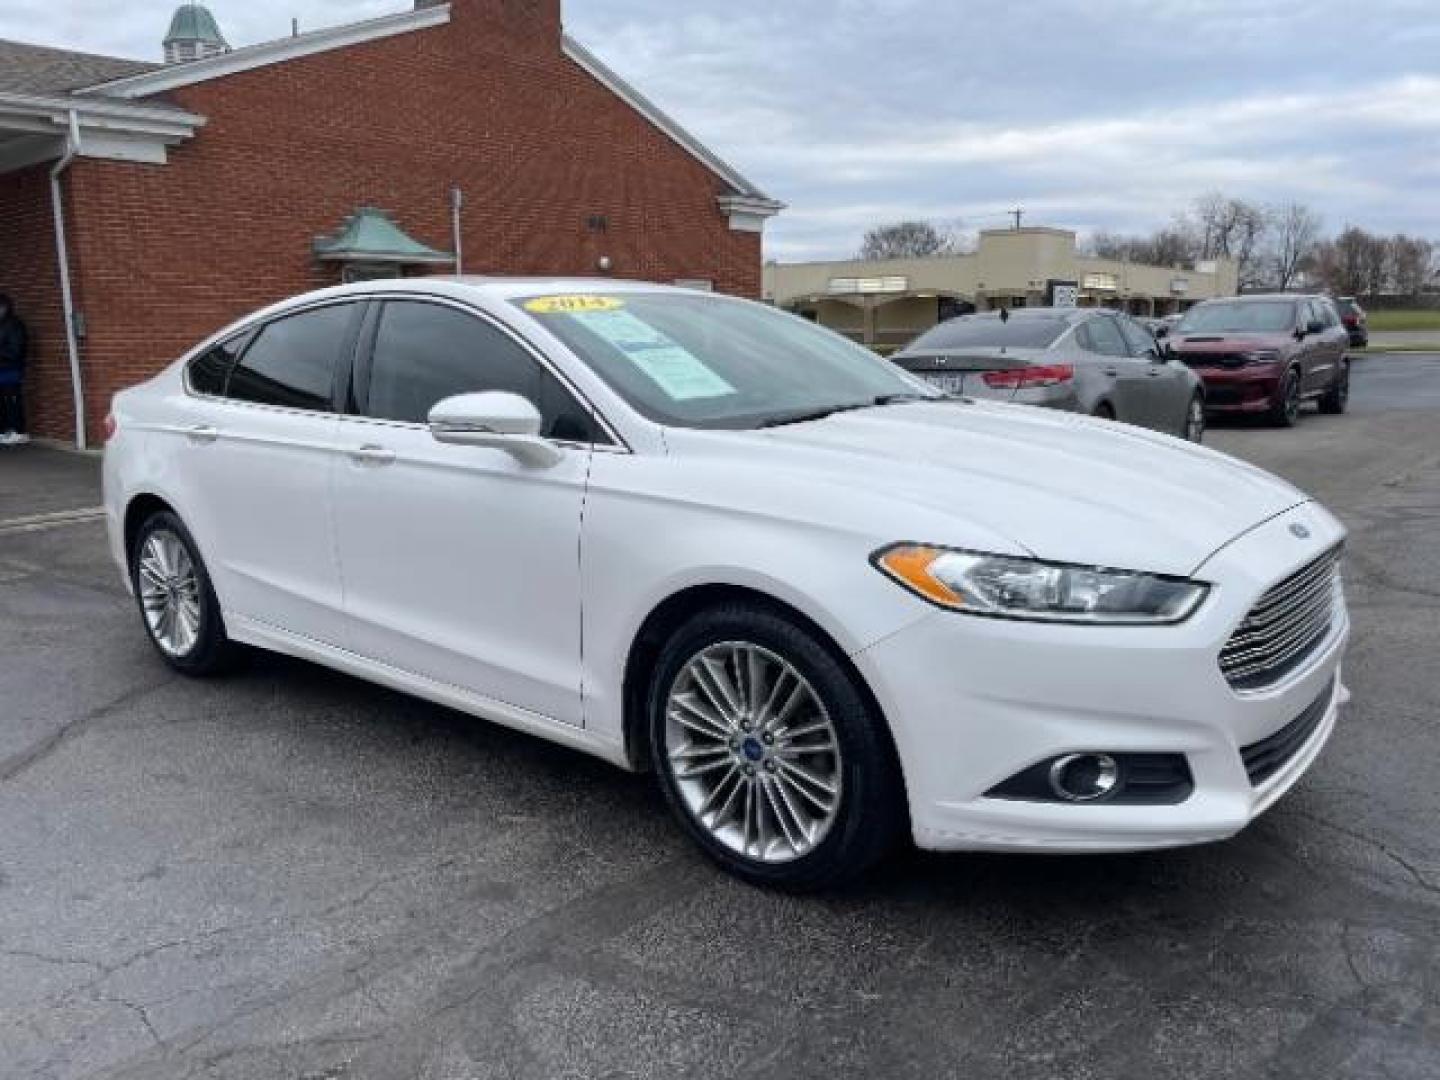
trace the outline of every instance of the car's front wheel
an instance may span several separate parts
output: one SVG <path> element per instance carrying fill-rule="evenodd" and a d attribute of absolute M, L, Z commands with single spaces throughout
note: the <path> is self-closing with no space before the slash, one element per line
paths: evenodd
<path fill-rule="evenodd" d="M 737 603 L 714 607 L 691 618 L 669 639 L 654 668 L 648 698 L 652 760 L 671 809 L 687 833 L 722 867 L 751 883 L 798 890 L 828 887 L 864 872 L 894 844 L 904 819 L 902 788 L 894 752 L 882 720 L 843 661 L 813 631 L 780 612 L 759 604 Z"/>
<path fill-rule="evenodd" d="M 1274 426 L 1287 428 L 1295 426 L 1299 419 L 1301 408 L 1301 387 L 1299 372 L 1292 368 L 1286 374 L 1280 388 L 1279 395 L 1271 405 L 1269 416 L 1271 422 Z"/>
<path fill-rule="evenodd" d="M 1193 443 L 1203 443 L 1206 427 L 1206 415 L 1203 397 L 1198 393 L 1193 395 L 1187 407 L 1185 426 L 1183 433 L 1184 438 Z"/>
<path fill-rule="evenodd" d="M 167 510 L 151 514 L 137 530 L 131 556 L 132 583 L 142 618 L 152 644 L 170 666 L 187 675 L 203 676 L 222 670 L 237 657 L 237 648 L 227 638 L 219 606 L 205 565 L 192 536 L 177 516 Z"/>

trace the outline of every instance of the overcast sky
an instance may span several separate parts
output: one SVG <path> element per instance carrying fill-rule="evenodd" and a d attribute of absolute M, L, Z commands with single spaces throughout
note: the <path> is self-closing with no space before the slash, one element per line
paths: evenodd
<path fill-rule="evenodd" d="M 849 256 L 868 225 L 917 215 L 976 228 L 1003 226 L 1005 210 L 1022 205 L 1028 223 L 1126 231 L 1147 231 L 1207 189 L 1273 203 L 1293 199 L 1314 205 L 1333 231 L 1351 222 L 1382 231 L 1409 230 L 1440 239 L 1440 0 L 1036 0 L 1007 4 L 941 0 L 565 0 L 566 27 L 745 174 L 790 207 L 769 230 L 768 255 L 785 259 Z M 174 2 L 158 0 L 0 0 L 0 37 L 155 59 Z M 210 0 L 223 29 L 234 46 L 285 35 L 293 15 L 308 29 L 404 9 L 406 0 Z"/>

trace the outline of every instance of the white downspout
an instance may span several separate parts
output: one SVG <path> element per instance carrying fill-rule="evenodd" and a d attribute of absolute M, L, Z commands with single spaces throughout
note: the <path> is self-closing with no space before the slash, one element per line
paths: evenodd
<path fill-rule="evenodd" d="M 461 214 L 464 203 L 464 196 L 460 187 L 456 186 L 452 190 L 451 208 L 452 212 L 452 229 L 454 253 L 455 271 L 456 276 L 463 275 L 462 230 Z"/>
<path fill-rule="evenodd" d="M 60 179 L 82 149 L 77 110 L 71 109 L 68 114 L 69 126 L 64 154 L 51 170 L 50 181 L 56 245 L 75 415 L 75 445 L 80 451 L 87 448 L 84 395 L 75 317 L 61 184 Z"/>

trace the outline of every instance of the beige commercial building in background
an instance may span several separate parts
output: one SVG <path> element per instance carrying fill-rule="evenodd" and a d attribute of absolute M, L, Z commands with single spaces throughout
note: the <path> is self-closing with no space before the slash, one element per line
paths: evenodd
<path fill-rule="evenodd" d="M 1200 300 L 1237 293 L 1237 267 L 1225 259 L 1188 270 L 1115 261 L 1080 255 L 1075 232 L 1056 228 L 1028 227 L 981 232 L 975 253 L 927 258 L 767 265 L 763 284 L 765 300 L 880 348 L 902 346 L 943 319 L 965 311 L 1050 304 L 1057 290 L 1080 306 L 1108 306 L 1143 316 L 1163 316 L 1181 312 Z"/>

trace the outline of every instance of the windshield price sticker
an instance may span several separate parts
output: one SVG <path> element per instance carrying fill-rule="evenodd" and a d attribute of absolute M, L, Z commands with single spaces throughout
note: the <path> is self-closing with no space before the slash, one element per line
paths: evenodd
<path fill-rule="evenodd" d="M 624 301 L 614 297 L 591 295 L 559 295 L 535 298 L 526 302 L 524 308 L 528 313 L 544 315 L 569 314 L 618 311 L 624 307 Z"/>
<path fill-rule="evenodd" d="M 620 351 L 676 402 L 722 397 L 734 394 L 736 389 L 708 367 L 698 358 L 652 326 L 627 311 L 610 309 L 591 309 L 566 313 Z"/>

